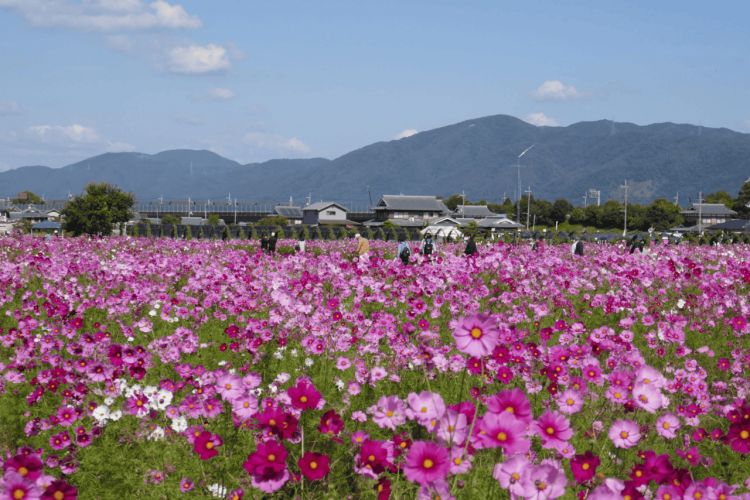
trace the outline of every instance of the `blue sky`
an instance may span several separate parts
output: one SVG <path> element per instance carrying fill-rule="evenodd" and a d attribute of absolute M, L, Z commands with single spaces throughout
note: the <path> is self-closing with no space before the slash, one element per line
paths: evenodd
<path fill-rule="evenodd" d="M 566 125 L 584 120 L 610 119 L 641 124 L 670 121 L 750 132 L 750 30 L 745 29 L 750 9 L 748 2 L 636 1 L 403 1 L 77 0 L 0 0 L 0 170 L 34 163 L 58 167 L 105 151 L 136 151 L 150 153 L 177 148 L 206 148 L 244 163 L 282 157 L 334 157 L 368 144 L 485 115 L 510 114 L 539 125 Z"/>

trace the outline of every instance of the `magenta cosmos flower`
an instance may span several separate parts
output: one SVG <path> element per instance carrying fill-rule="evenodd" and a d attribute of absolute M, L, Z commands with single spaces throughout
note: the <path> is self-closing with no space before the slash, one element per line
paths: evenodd
<path fill-rule="evenodd" d="M 480 431 L 478 438 L 480 444 L 485 448 L 494 448 L 501 447 L 507 455 L 527 452 L 530 447 L 530 440 L 526 437 L 527 429 L 527 424 L 519 420 L 509 413 L 505 412 L 500 414 L 492 413 L 487 413 L 482 418 L 479 425 Z"/>
<path fill-rule="evenodd" d="M 548 448 L 553 448 L 568 441 L 573 435 L 569 420 L 563 415 L 557 412 L 547 411 L 540 416 L 534 427 L 536 432 L 541 438 L 543 447 Z"/>
<path fill-rule="evenodd" d="M 448 451 L 444 448 L 432 442 L 422 441 L 416 441 L 412 445 L 404 467 L 404 473 L 407 479 L 421 485 L 426 485 L 444 479 L 449 469 L 449 461 L 450 457 Z"/>
<path fill-rule="evenodd" d="M 475 357 L 482 357 L 491 354 L 498 343 L 499 337 L 499 331 L 495 323 L 490 316 L 482 314 L 478 314 L 464 318 L 458 324 L 453 332 L 457 348 L 462 352 Z"/>
<path fill-rule="evenodd" d="M 641 436 L 638 424 L 630 420 L 619 419 L 613 423 L 609 430 L 608 435 L 616 448 L 630 448 L 636 445 L 640 440 Z"/>
<path fill-rule="evenodd" d="M 294 407 L 301 410 L 315 409 L 320 401 L 322 397 L 315 387 L 309 382 L 305 380 L 299 380 L 295 386 L 288 389 L 287 392 L 291 400 Z"/>

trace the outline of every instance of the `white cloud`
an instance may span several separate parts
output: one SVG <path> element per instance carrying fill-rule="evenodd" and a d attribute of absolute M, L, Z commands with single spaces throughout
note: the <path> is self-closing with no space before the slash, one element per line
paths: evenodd
<path fill-rule="evenodd" d="M 93 150 L 111 152 L 135 151 L 135 146 L 124 142 L 113 141 L 103 138 L 99 132 L 92 127 L 75 123 L 70 125 L 37 125 L 26 128 L 25 138 L 33 143 L 46 145 L 55 148 L 69 148 Z"/>
<path fill-rule="evenodd" d="M 533 125 L 540 126 L 559 126 L 558 122 L 553 118 L 547 116 L 542 112 L 535 112 L 527 115 L 524 119 L 527 122 Z"/>
<path fill-rule="evenodd" d="M 235 94 L 231 89 L 223 88 L 213 88 L 208 91 L 208 95 L 210 99 L 217 100 L 229 100 L 233 98 Z"/>
<path fill-rule="evenodd" d="M 171 72 L 183 74 L 203 74 L 226 70 L 231 66 L 230 62 L 226 49 L 219 45 L 213 44 L 209 44 L 205 46 L 195 45 L 176 47 L 170 50 L 168 54 L 169 58 L 168 67 Z"/>
<path fill-rule="evenodd" d="M 0 116 L 5 115 L 17 114 L 21 112 L 21 106 L 17 102 L 13 101 L 0 101 Z"/>
<path fill-rule="evenodd" d="M 88 31 L 108 31 L 137 30 L 161 28 L 198 28 L 202 24 L 199 18 L 191 15 L 180 5 L 170 3 L 164 0 L 156 0 L 147 4 L 140 0 L 84 0 L 80 2 L 69 0 L 0 0 L 0 8 L 12 9 L 22 15 L 30 24 L 40 27 L 58 27 Z"/>
<path fill-rule="evenodd" d="M 52 125 L 40 125 L 32 126 L 27 129 L 27 134 L 31 137 L 37 139 L 42 142 L 51 143 L 71 142 L 76 143 L 95 143 L 101 141 L 99 135 L 95 129 L 78 124 L 73 124 L 68 126 Z"/>
<path fill-rule="evenodd" d="M 565 84 L 558 80 L 549 80 L 542 83 L 533 94 L 535 99 L 539 101 L 556 101 L 575 99 L 582 97 L 584 95 L 573 86 Z"/>
<path fill-rule="evenodd" d="M 297 154 L 306 154 L 310 152 L 311 148 L 305 144 L 299 139 L 295 137 L 288 138 L 278 135 L 259 132 L 248 132 L 243 138 L 244 142 L 258 148 L 273 151 Z"/>
<path fill-rule="evenodd" d="M 413 129 L 405 129 L 397 134 L 393 139 L 397 140 L 410 137 L 417 134 L 418 132 L 417 130 Z"/>

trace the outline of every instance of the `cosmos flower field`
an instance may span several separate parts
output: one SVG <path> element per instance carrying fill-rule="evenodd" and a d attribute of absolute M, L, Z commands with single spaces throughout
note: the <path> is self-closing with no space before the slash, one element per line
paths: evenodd
<path fill-rule="evenodd" d="M 750 246 L 655 246 L 650 253 L 629 255 L 620 245 L 587 245 L 585 257 L 570 255 L 569 244 L 540 249 L 511 245 L 480 246 L 479 257 L 467 260 L 459 246 L 444 245 L 432 263 L 401 264 L 393 259 L 394 243 L 372 242 L 370 263 L 353 262 L 351 241 L 308 242 L 306 254 L 267 256 L 248 241 L 183 241 L 164 239 L 38 239 L 0 238 L 0 490 L 2 498 L 24 499 L 123 498 L 591 498 L 725 499 L 749 498 L 750 458 Z"/>

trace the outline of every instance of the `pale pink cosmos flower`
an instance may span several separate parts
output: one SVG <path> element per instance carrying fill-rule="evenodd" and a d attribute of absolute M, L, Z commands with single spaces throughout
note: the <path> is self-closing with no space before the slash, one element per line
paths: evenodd
<path fill-rule="evenodd" d="M 572 389 L 567 389 L 559 395 L 556 400 L 560 413 L 571 414 L 577 413 L 583 406 L 583 399 L 578 392 Z"/>
<path fill-rule="evenodd" d="M 475 314 L 461 320 L 454 329 L 453 334 L 458 350 L 471 356 L 480 358 L 491 354 L 499 340 L 499 331 L 493 319 L 489 316 L 482 314 Z"/>
<path fill-rule="evenodd" d="M 398 426 L 406 423 L 406 406 L 402 400 L 396 396 L 384 396 L 379 399 L 377 404 L 368 409 L 372 415 L 373 422 L 381 428 L 387 428 L 393 430 Z"/>
<path fill-rule="evenodd" d="M 454 410 L 448 409 L 438 423 L 437 430 L 437 434 L 438 438 L 447 443 L 452 444 L 463 444 L 468 434 L 468 423 L 466 415 Z"/>
<path fill-rule="evenodd" d="M 525 468 L 520 481 L 519 485 L 522 492 L 518 495 L 531 500 L 542 500 L 559 498 L 564 495 L 567 482 L 565 474 L 560 468 L 548 463 L 544 463 L 537 466 L 530 466 Z"/>
<path fill-rule="evenodd" d="M 415 420 L 423 425 L 428 425 L 432 420 L 436 423 L 442 417 L 446 410 L 446 406 L 440 394 L 434 393 L 427 391 L 423 391 L 418 394 L 414 393 L 410 393 L 407 397 L 407 402 L 409 407 L 407 410 L 407 416 Z"/>
<path fill-rule="evenodd" d="M 520 491 L 520 487 L 519 483 L 524 470 L 532 465 L 523 454 L 519 454 L 508 457 L 503 463 L 496 464 L 493 470 L 493 476 L 500 484 L 504 489 L 510 489 L 512 493 L 518 495 Z M 513 491 L 517 488 L 519 492 Z"/>
<path fill-rule="evenodd" d="M 615 447 L 627 449 L 637 445 L 641 438 L 639 427 L 637 423 L 631 420 L 618 419 L 613 423 L 609 430 L 608 435 Z"/>
<path fill-rule="evenodd" d="M 651 383 L 647 383 L 641 382 L 633 387 L 633 399 L 638 407 L 650 413 L 654 413 L 663 406 L 663 402 L 664 398 L 661 392 L 657 386 Z"/>
<path fill-rule="evenodd" d="M 662 437 L 669 439 L 675 438 L 677 432 L 681 426 L 679 418 L 673 414 L 669 413 L 660 416 L 657 420 L 655 425 L 657 434 Z"/>

